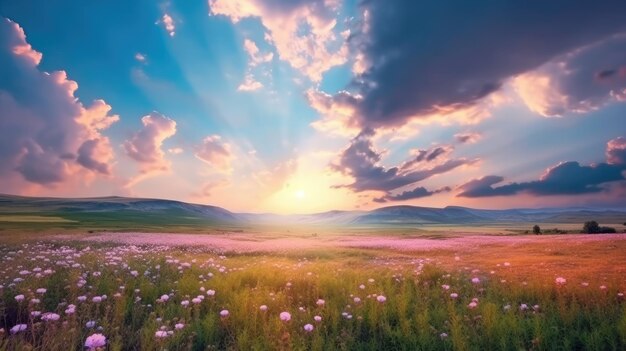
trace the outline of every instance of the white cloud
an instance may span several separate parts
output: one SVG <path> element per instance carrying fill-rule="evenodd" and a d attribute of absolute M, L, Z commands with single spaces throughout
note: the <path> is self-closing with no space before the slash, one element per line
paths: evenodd
<path fill-rule="evenodd" d="M 144 54 L 137 52 L 134 57 L 138 62 L 145 63 L 147 59 L 147 56 Z"/>
<path fill-rule="evenodd" d="M 237 90 L 240 91 L 248 92 L 255 91 L 263 87 L 263 84 L 255 80 L 253 76 L 251 74 L 247 74 L 245 77 L 244 82 L 243 82 L 238 86 Z"/>
<path fill-rule="evenodd" d="M 320 81 L 324 72 L 335 66 L 345 63 L 348 58 L 348 49 L 344 36 L 335 33 L 337 23 L 334 17 L 338 4 L 333 1 L 321 1 L 297 2 L 280 4 L 267 2 L 260 0 L 209 0 L 211 14 L 228 16 L 235 23 L 246 17 L 258 17 L 267 31 L 265 35 L 266 40 L 274 45 L 280 59 L 285 61 L 315 82 Z"/>

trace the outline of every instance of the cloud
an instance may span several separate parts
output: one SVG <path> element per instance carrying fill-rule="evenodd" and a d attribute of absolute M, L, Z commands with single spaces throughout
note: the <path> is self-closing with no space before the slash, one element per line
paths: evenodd
<path fill-rule="evenodd" d="M 169 170 L 170 165 L 169 161 L 165 159 L 165 154 L 161 147 L 164 141 L 176 134 L 176 122 L 173 120 L 157 112 L 153 112 L 141 118 L 143 127 L 130 138 L 123 143 L 123 148 L 128 156 L 140 164 L 140 175 L 130 180 L 126 187 L 130 187 L 139 182 L 156 173 Z"/>
<path fill-rule="evenodd" d="M 621 137 L 609 141 L 607 145 L 607 155 L 608 163 L 599 163 L 586 166 L 574 161 L 560 163 L 550 168 L 536 181 L 513 183 L 497 186 L 505 178 L 498 176 L 487 176 L 467 182 L 458 188 L 462 191 L 456 196 L 473 198 L 477 197 L 508 196 L 523 193 L 539 196 L 556 195 L 572 195 L 602 192 L 606 190 L 605 185 L 612 182 L 620 182 L 626 180 L 623 173 L 626 169 L 625 155 L 626 141 Z"/>
<path fill-rule="evenodd" d="M 98 172 L 102 174 L 109 174 L 111 173 L 109 164 L 100 160 L 109 160 L 113 158 L 112 151 L 108 142 L 100 139 L 91 139 L 86 141 L 78 148 L 77 162 L 84 167 Z"/>
<path fill-rule="evenodd" d="M 173 19 L 169 14 L 165 13 L 159 21 L 157 21 L 157 25 L 159 23 L 163 24 L 166 31 L 168 32 L 169 36 L 173 37 L 175 34 L 175 30 L 176 28 L 175 23 Z"/>
<path fill-rule="evenodd" d="M 479 133 L 471 132 L 461 132 L 463 133 L 458 133 L 453 136 L 456 140 L 456 141 L 463 144 L 467 143 L 472 144 L 470 143 L 475 143 L 480 140 L 483 136 Z"/>
<path fill-rule="evenodd" d="M 184 151 L 185 150 L 180 147 L 173 147 L 175 148 L 170 148 L 166 151 L 168 151 L 168 153 L 177 155 L 183 153 Z"/>
<path fill-rule="evenodd" d="M 519 184 L 515 183 L 495 188 L 492 186 L 503 181 L 505 179 L 500 176 L 491 175 L 482 177 L 483 178 L 474 179 L 458 187 L 462 192 L 456 195 L 459 197 L 484 197 L 488 196 L 511 195 L 515 194 L 520 189 Z"/>
<path fill-rule="evenodd" d="M 260 51 L 256 44 L 252 40 L 246 39 L 244 41 L 244 49 L 248 54 L 250 58 L 250 65 L 253 66 L 259 65 L 259 64 L 271 62 L 273 58 L 273 53 L 269 52 L 264 54 L 260 53 Z"/>
<path fill-rule="evenodd" d="M 263 84 L 255 80 L 253 76 L 250 74 L 246 74 L 244 82 L 243 82 L 238 86 L 237 90 L 240 91 L 248 92 L 255 91 L 263 87 Z"/>
<path fill-rule="evenodd" d="M 306 97 L 311 107 L 320 113 L 322 118 L 310 124 L 315 128 L 322 132 L 341 136 L 352 135 L 365 128 L 372 128 L 381 134 L 392 134 L 392 140 L 407 140 L 415 136 L 423 126 L 434 123 L 442 125 L 448 125 L 453 123 L 465 125 L 472 125 L 478 123 L 492 115 L 492 110 L 511 100 L 503 91 L 495 92 L 472 104 L 451 106 L 436 106 L 426 114 L 417 116 L 411 116 L 399 123 L 372 123 L 364 120 L 360 107 L 364 101 L 364 97 L 358 93 L 342 91 L 332 95 L 311 88 L 307 93 Z"/>
<path fill-rule="evenodd" d="M 227 179 L 218 179 L 214 181 L 209 181 L 204 183 L 199 191 L 190 193 L 191 197 L 198 200 L 203 201 L 211 197 L 212 197 L 214 190 L 227 187 L 231 185 L 230 181 Z"/>
<path fill-rule="evenodd" d="M 322 115 L 322 119 L 312 123 L 313 127 L 321 132 L 343 136 L 352 136 L 358 133 L 361 129 L 354 117 L 356 113 L 356 106 L 359 102 L 361 97 L 353 95 L 349 92 L 345 91 L 341 91 L 334 95 L 330 95 L 315 89 L 308 89 L 305 96 L 310 106 Z"/>
<path fill-rule="evenodd" d="M 380 164 L 383 153 L 375 150 L 371 139 L 374 135 L 374 131 L 366 129 L 353 139 L 348 147 L 341 153 L 338 161 L 330 164 L 331 169 L 354 178 L 352 184 L 334 186 L 346 188 L 356 192 L 371 191 L 378 191 L 387 192 L 386 196 L 390 196 L 389 191 L 413 184 L 439 174 L 445 173 L 463 165 L 470 164 L 476 161 L 462 158 L 458 159 L 451 159 L 443 158 L 432 164 L 428 164 L 436 159 L 443 153 L 447 153 L 450 149 L 437 147 L 431 150 L 419 150 L 414 153 L 413 157 L 399 166 L 386 168 Z"/>
<path fill-rule="evenodd" d="M 338 2 L 325 0 L 302 1 L 254 0 L 209 0 L 210 14 L 215 15 L 223 15 L 229 17 L 234 24 L 242 19 L 252 17 L 259 18 L 266 31 L 266 39 L 275 46 L 280 59 L 285 61 L 315 82 L 320 81 L 324 72 L 335 66 L 345 63 L 348 57 L 348 49 L 344 36 L 336 34 L 337 22 L 335 18 Z"/>
<path fill-rule="evenodd" d="M 247 92 L 255 91 L 263 88 L 263 84 L 255 79 L 252 72 L 254 68 L 261 64 L 270 62 L 273 58 L 273 53 L 269 52 L 264 54 L 260 53 L 259 49 L 254 42 L 248 39 L 244 39 L 244 49 L 248 54 L 250 58 L 248 65 L 247 72 L 245 76 L 244 81 L 238 86 L 237 90 Z M 267 71 L 263 73 L 270 76 Z"/>
<path fill-rule="evenodd" d="M 378 198 L 374 198 L 373 201 L 379 203 L 384 203 L 390 201 L 402 201 L 420 198 L 431 196 L 439 193 L 452 191 L 450 187 L 445 187 L 432 191 L 430 191 L 423 187 L 417 187 L 412 190 L 404 191 L 399 194 L 395 195 L 388 195 Z"/>
<path fill-rule="evenodd" d="M 230 172 L 231 168 L 231 164 L 233 157 L 230 144 L 223 142 L 221 137 L 218 135 L 212 135 L 204 138 L 201 145 L 196 148 L 195 156 L 199 159 L 215 168 L 217 170 L 221 172 Z"/>
<path fill-rule="evenodd" d="M 534 70 L 516 77 L 513 81 L 513 86 L 526 105 L 533 111 L 543 116 L 550 117 L 558 117 L 570 112 L 583 113 L 595 110 L 610 101 L 626 101 L 626 62 L 623 57 L 626 50 L 626 32 L 619 34 L 573 51 L 554 59 Z"/>
<path fill-rule="evenodd" d="M 147 55 L 143 54 L 138 52 L 139 53 L 136 53 L 134 57 L 137 61 L 141 63 L 145 63 L 147 60 Z"/>
<path fill-rule="evenodd" d="M 626 138 L 622 137 L 618 137 L 609 141 L 607 144 L 607 148 L 606 153 L 607 161 L 609 164 L 626 165 Z"/>
<path fill-rule="evenodd" d="M 501 1 L 496 3 L 484 1 L 453 1 L 427 2 L 408 0 L 393 1 L 371 0 L 360 3 L 364 14 L 362 30 L 352 33 L 351 40 L 361 56 L 360 73 L 350 85 L 353 96 L 360 96 L 353 103 L 355 122 L 362 127 L 398 127 L 416 119 L 429 119 L 435 116 L 441 121 L 449 120 L 452 112 L 466 110 L 476 106 L 495 93 L 501 92 L 501 87 L 511 78 L 530 71 L 555 58 L 626 30 L 626 2 L 610 1 L 602 4 L 561 0 L 546 2 Z M 613 76 L 612 70 L 603 75 Z"/>
<path fill-rule="evenodd" d="M 262 197 L 270 195 L 282 189 L 287 181 L 298 169 L 298 163 L 297 159 L 290 158 L 276 163 L 259 172 L 252 174 L 252 177 L 257 186 Z"/>
<path fill-rule="evenodd" d="M 75 81 L 69 80 L 64 71 L 42 72 L 38 66 L 42 58 L 42 54 L 34 50 L 27 41 L 23 29 L 16 23 L 4 18 L 0 18 L 0 78 L 0 118 L 0 175 L 3 179 L 3 184 L 11 184 L 25 187 L 30 183 L 52 187 L 71 180 L 90 180 L 96 175 L 110 176 L 114 157 L 108 138 L 101 133 L 118 120 L 119 116 L 109 114 L 112 108 L 102 100 L 96 100 L 87 108 L 75 95 L 78 85 Z M 0 185 L 0 191 L 16 191 Z"/>
<path fill-rule="evenodd" d="M 425 167 L 429 167 L 441 160 L 445 162 L 454 148 L 449 145 L 442 145 L 427 149 L 415 149 L 411 150 L 412 158 L 404 162 L 399 167 L 400 172 L 406 172 L 418 169 L 422 169 Z"/>

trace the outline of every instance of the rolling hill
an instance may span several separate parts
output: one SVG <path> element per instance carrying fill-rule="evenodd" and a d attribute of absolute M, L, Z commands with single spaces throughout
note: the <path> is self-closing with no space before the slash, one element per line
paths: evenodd
<path fill-rule="evenodd" d="M 320 213 L 288 215 L 245 213 L 235 213 L 216 206 L 193 204 L 171 200 L 116 197 L 81 198 L 72 199 L 64 198 L 46 198 L 0 195 L 0 222 L 10 222 L 12 218 L 34 215 L 62 219 L 72 223 L 95 226 L 115 227 L 134 226 L 169 227 L 173 226 L 192 227 L 222 226 L 283 225 L 351 226 L 359 227 L 380 226 L 472 225 L 518 223 L 579 223 L 593 219 L 603 223 L 623 223 L 626 219 L 626 209 L 559 208 L 486 210 L 454 206 L 438 208 L 411 206 L 389 206 L 367 211 L 329 211 Z"/>

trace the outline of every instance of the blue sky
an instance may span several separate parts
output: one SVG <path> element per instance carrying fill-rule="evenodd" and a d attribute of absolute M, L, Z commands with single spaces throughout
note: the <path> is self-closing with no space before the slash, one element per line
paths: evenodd
<path fill-rule="evenodd" d="M 0 192 L 44 196 L 96 196 L 117 195 L 166 198 L 217 205 L 238 211 L 305 212 L 376 207 L 399 204 L 430 206 L 462 205 L 475 207 L 626 206 L 626 122 L 626 10 L 620 1 L 597 6 L 580 0 L 528 5 L 523 2 L 434 2 L 230 0 L 142 1 L 64 1 L 1 2 L 0 137 L 0 174 L 4 179 Z"/>

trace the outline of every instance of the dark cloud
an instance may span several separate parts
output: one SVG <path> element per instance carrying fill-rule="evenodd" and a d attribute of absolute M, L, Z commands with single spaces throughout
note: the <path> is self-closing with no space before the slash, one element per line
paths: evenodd
<path fill-rule="evenodd" d="M 442 159 L 433 164 L 429 164 L 434 160 L 441 157 L 443 147 L 436 147 L 430 150 L 418 150 L 416 156 L 397 167 L 386 168 L 380 164 L 382 153 L 375 150 L 371 138 L 375 135 L 371 129 L 366 129 L 353 139 L 348 147 L 341 154 L 338 162 L 331 164 L 331 168 L 343 174 L 355 178 L 352 184 L 335 186 L 348 188 L 356 192 L 373 190 L 387 192 L 422 181 L 435 175 L 445 173 L 463 165 L 469 164 L 475 161 L 462 158 L 456 159 Z"/>
<path fill-rule="evenodd" d="M 403 172 L 409 171 L 413 169 L 417 166 L 423 165 L 442 158 L 450 154 L 453 149 L 451 146 L 443 145 L 445 146 L 437 146 L 430 149 L 423 149 L 413 150 L 414 157 L 406 162 L 402 163 L 399 169 Z"/>
<path fill-rule="evenodd" d="M 558 56 L 626 30 L 626 1 L 572 1 L 568 0 L 542 1 L 425 1 L 403 0 L 390 2 L 381 0 L 363 0 L 360 5 L 367 14 L 362 31 L 352 35 L 352 42 L 364 55 L 368 68 L 352 84 L 362 98 L 356 104 L 357 112 L 355 116 L 361 126 L 395 126 L 404 124 L 409 118 L 436 112 L 441 109 L 452 110 L 473 105 L 482 98 L 498 90 L 507 79 L 536 68 Z"/>
<path fill-rule="evenodd" d="M 459 133 L 454 135 L 456 141 L 463 144 L 468 143 L 474 143 L 478 141 L 482 136 L 478 133 L 467 132 L 463 133 Z"/>
<path fill-rule="evenodd" d="M 499 196 L 512 195 L 520 190 L 519 184 L 515 183 L 494 188 L 493 185 L 502 182 L 504 177 L 491 175 L 472 180 L 460 186 L 459 189 L 463 191 L 456 196 L 459 197 L 476 197 Z"/>
<path fill-rule="evenodd" d="M 414 189 L 409 191 L 405 191 L 399 194 L 395 195 L 387 195 L 383 197 L 378 198 L 374 198 L 373 201 L 379 203 L 384 203 L 388 201 L 401 201 L 414 199 L 426 197 L 443 192 L 447 192 L 451 191 L 451 187 L 445 187 L 432 191 L 430 191 L 423 187 L 417 187 Z"/>
<path fill-rule="evenodd" d="M 488 176 L 473 180 L 460 186 L 461 193 L 456 196 L 463 197 L 471 197 L 507 196 L 525 192 L 536 196 L 555 195 L 572 195 L 602 192 L 606 190 L 605 185 L 610 182 L 625 181 L 624 172 L 626 168 L 625 155 L 626 141 L 622 138 L 610 140 L 607 146 L 607 156 L 609 163 L 601 163 L 585 166 L 573 161 L 561 163 L 549 169 L 539 180 L 527 182 L 513 183 L 497 186 L 505 178 L 498 176 Z"/>
<path fill-rule="evenodd" d="M 614 76 L 617 74 L 618 70 L 614 69 L 606 69 L 597 73 L 596 76 L 599 79 L 606 79 Z"/>

